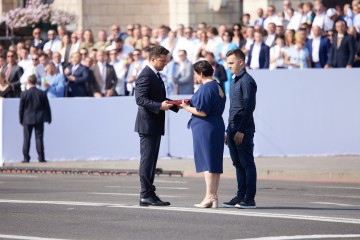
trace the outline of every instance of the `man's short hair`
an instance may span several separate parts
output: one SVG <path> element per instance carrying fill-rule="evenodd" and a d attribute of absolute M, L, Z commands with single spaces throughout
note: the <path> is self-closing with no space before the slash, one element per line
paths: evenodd
<path fill-rule="evenodd" d="M 245 61 L 245 55 L 241 50 L 237 48 L 238 49 L 234 49 L 227 52 L 226 57 L 228 57 L 232 55 L 235 55 L 237 58 L 242 60 Z"/>
<path fill-rule="evenodd" d="M 32 75 L 29 75 L 27 80 L 29 84 L 30 83 L 32 85 L 36 85 L 37 81 L 36 75 L 34 74 L 30 74 Z"/>
<path fill-rule="evenodd" d="M 155 46 L 150 49 L 149 56 L 150 59 L 154 57 L 155 58 L 157 58 L 161 56 L 162 55 L 166 55 L 166 57 L 169 53 L 169 51 L 165 48 L 159 45 Z"/>

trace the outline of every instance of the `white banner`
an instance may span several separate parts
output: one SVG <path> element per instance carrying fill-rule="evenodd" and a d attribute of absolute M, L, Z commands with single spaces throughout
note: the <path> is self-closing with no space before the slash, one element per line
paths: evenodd
<path fill-rule="evenodd" d="M 260 70 L 250 72 L 258 84 L 257 101 L 255 116 L 256 127 L 255 140 L 255 155 L 260 156 L 312 156 L 360 154 L 360 69 L 338 69 L 320 70 L 278 70 L 274 71 Z M 115 97 L 102 99 L 86 98 L 66 98 L 50 100 L 54 122 L 50 125 L 45 124 L 45 158 L 50 161 L 73 160 L 106 160 L 139 159 L 139 137 L 134 131 L 134 125 L 137 109 L 134 97 Z M 3 99 L 0 103 L 0 124 L 1 142 L 0 151 L 1 157 L 0 162 L 19 162 L 23 160 L 22 151 L 23 136 L 18 114 L 19 99 Z M 162 139 L 160 156 L 193 157 L 191 130 L 186 128 L 190 114 L 181 110 L 177 113 L 170 112 L 167 120 L 166 134 Z M 32 161 L 37 161 L 37 154 L 33 135 L 31 145 L 31 153 Z M 228 100 L 223 117 L 227 124 L 229 102 Z M 172 96 L 173 100 L 192 96 Z M 227 146 L 223 155 L 229 156 Z"/>

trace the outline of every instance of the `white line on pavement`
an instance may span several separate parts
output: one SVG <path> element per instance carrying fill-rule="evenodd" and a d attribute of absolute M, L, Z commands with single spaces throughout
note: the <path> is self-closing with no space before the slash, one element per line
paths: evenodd
<path fill-rule="evenodd" d="M 3 175 L 5 174 L 0 174 L 0 177 L 10 177 L 25 178 L 38 178 L 38 176 L 36 175 L 5 175 L 7 174 Z"/>
<path fill-rule="evenodd" d="M 185 184 L 188 182 L 184 181 L 177 181 L 163 180 L 155 180 L 155 183 L 180 183 L 178 184 L 182 183 L 180 184 Z"/>
<path fill-rule="evenodd" d="M 93 193 L 89 193 L 87 194 L 100 195 L 111 195 L 126 196 L 135 196 L 139 197 L 141 195 L 138 193 L 134 194 L 128 193 L 105 193 L 91 192 Z M 161 197 L 176 198 L 180 197 L 181 196 L 165 195 L 161 195 Z"/>
<path fill-rule="evenodd" d="M 267 237 L 255 238 L 237 239 L 240 240 L 289 240 L 308 239 L 320 239 L 339 238 L 355 238 L 360 237 L 360 234 L 345 234 L 341 235 L 339 234 L 333 235 L 329 234 L 327 235 L 306 235 L 288 236 L 281 236 Z"/>
<path fill-rule="evenodd" d="M 50 238 L 33 237 L 27 236 L 10 235 L 6 235 L 0 234 L 0 238 L 3 239 L 11 239 L 28 240 L 66 240 L 66 239 Z"/>
<path fill-rule="evenodd" d="M 360 190 L 360 188 L 356 187 L 340 187 L 324 186 L 308 186 L 308 188 L 320 188 L 335 189 L 349 189 L 356 190 Z"/>
<path fill-rule="evenodd" d="M 165 189 L 180 190 L 187 190 L 190 188 L 180 187 L 156 187 L 156 189 Z M 119 188 L 134 189 L 140 189 L 140 187 L 136 187 L 120 186 L 105 186 L 108 188 Z"/>
<path fill-rule="evenodd" d="M 314 221 L 327 222 L 339 223 L 360 224 L 360 219 L 352 218 L 344 218 L 330 217 L 318 216 L 304 215 L 282 214 L 259 212 L 257 210 L 251 211 L 221 209 L 201 209 L 181 207 L 141 207 L 137 205 L 114 204 L 108 203 L 79 202 L 65 201 L 46 201 L 24 200 L 16 200 L 0 199 L 0 203 L 39 204 L 59 205 L 80 206 L 89 206 L 119 208 L 134 209 L 164 211 L 190 212 L 195 213 L 220 214 L 225 215 L 244 216 L 255 217 L 287 219 L 302 220 Z"/>
<path fill-rule="evenodd" d="M 324 197 L 328 197 L 343 198 L 353 198 L 357 199 L 360 198 L 360 196 L 350 196 L 334 195 L 325 195 L 309 194 L 300 194 L 303 196 L 315 196 Z"/>
<path fill-rule="evenodd" d="M 360 205 L 343 204 L 339 203 L 323 202 L 322 202 L 313 202 L 311 203 L 316 204 L 331 205 L 341 206 L 350 207 L 360 207 Z"/>

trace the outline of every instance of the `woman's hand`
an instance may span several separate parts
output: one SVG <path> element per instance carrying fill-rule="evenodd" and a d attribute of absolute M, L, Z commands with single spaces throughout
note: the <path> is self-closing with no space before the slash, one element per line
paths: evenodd
<path fill-rule="evenodd" d="M 184 100 L 182 100 L 182 102 L 179 106 L 178 104 L 179 108 L 187 110 L 186 108 L 190 105 L 186 104 Z"/>

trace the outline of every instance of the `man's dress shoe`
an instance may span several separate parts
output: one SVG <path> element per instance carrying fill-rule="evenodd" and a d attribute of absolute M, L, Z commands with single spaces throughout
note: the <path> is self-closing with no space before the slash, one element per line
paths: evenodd
<path fill-rule="evenodd" d="M 140 199 L 140 206 L 168 206 L 171 204 L 168 202 L 164 202 L 160 200 L 156 195 L 155 197 L 143 198 Z"/>
<path fill-rule="evenodd" d="M 31 161 L 27 160 L 23 160 L 22 163 L 29 163 Z"/>

